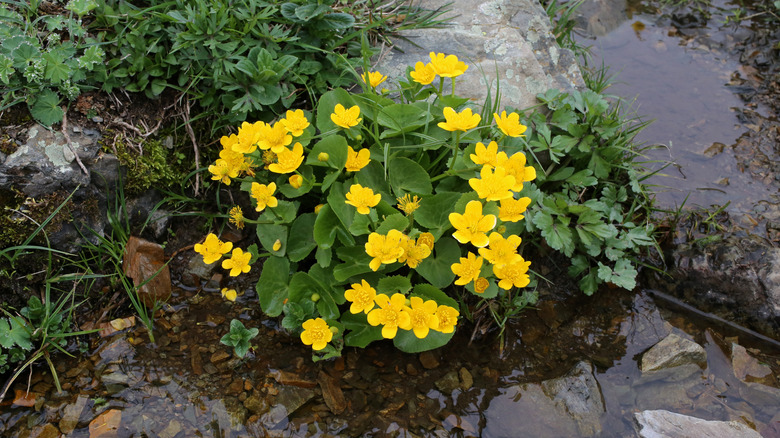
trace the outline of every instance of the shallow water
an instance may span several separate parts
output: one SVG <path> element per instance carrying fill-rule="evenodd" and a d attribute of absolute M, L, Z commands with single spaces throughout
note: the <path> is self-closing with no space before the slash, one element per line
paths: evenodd
<path fill-rule="evenodd" d="M 708 207 L 730 203 L 728 211 L 752 215 L 759 220 L 767 202 L 773 205 L 777 202 L 778 188 L 770 170 L 759 176 L 753 170 L 763 166 L 740 158 L 740 141 L 748 140 L 747 148 L 759 150 L 758 142 L 747 134 L 761 135 L 761 129 L 777 130 L 777 114 L 757 99 L 751 102 L 755 84 L 749 81 L 765 73 L 756 70 L 735 47 L 752 39 L 751 21 L 735 24 L 724 24 L 729 14 L 727 10 L 739 7 L 723 0 L 716 0 L 708 4 L 688 2 L 689 8 L 666 7 L 660 15 L 658 3 L 617 0 L 591 2 L 599 6 L 587 9 L 580 21 L 579 43 L 592 48 L 591 66 L 607 65 L 616 82 L 606 91 L 633 103 L 632 110 L 645 119 L 655 120 L 637 136 L 638 141 L 659 147 L 646 151 L 647 166 L 655 171 L 667 162 L 674 163 L 649 180 L 657 192 L 656 199 L 660 207 L 673 209 L 679 205 Z M 777 150 L 770 150 L 768 160 L 774 164 L 777 158 Z M 709 19 L 697 10 L 698 5 L 709 14 Z M 762 120 L 766 124 L 757 124 L 756 119 Z"/>
<path fill-rule="evenodd" d="M 119 436 L 481 436 L 488 437 L 633 436 L 632 413 L 648 409 L 663 409 L 713 420 L 741 419 L 760 430 L 780 429 L 780 418 L 773 419 L 780 401 L 780 390 L 758 383 L 747 383 L 736 378 L 730 361 L 713 339 L 736 335 L 707 319 L 700 320 L 659 307 L 648 293 L 617 292 L 595 299 L 580 299 L 567 303 L 549 302 L 525 314 L 507 329 L 507 348 L 500 356 L 496 337 L 489 335 L 467 346 L 470 333 L 462 333 L 449 346 L 429 354 L 413 355 L 397 353 L 389 343 L 377 343 L 364 351 L 346 350 L 343 359 L 314 364 L 308 358 L 310 350 L 255 313 L 251 292 L 234 304 L 223 302 L 216 291 L 196 294 L 182 290 L 174 305 L 157 321 L 157 346 L 149 345 L 140 328 L 94 341 L 89 358 L 60 361 L 58 369 L 68 394 L 56 395 L 46 371 L 40 367 L 30 378 L 36 401 L 35 407 L 3 406 L 0 410 L 1 436 L 30 436 L 49 423 L 67 432 L 67 411 L 82 407 L 69 437 L 92 436 L 89 428 L 110 411 L 120 412 Z M 671 332 L 695 340 L 707 349 L 707 366 L 678 367 L 669 373 L 643 376 L 637 365 L 642 353 Z M 586 414 L 570 414 L 551 384 L 581 360 L 593 365 L 596 389 L 586 396 L 603 400 L 603 407 Z M 254 341 L 254 353 L 244 361 L 230 357 L 228 348 L 218 343 L 230 319 L 237 316 L 262 331 Z M 737 332 L 739 342 L 762 362 L 780 371 L 780 351 Z M 760 381 L 776 386 L 773 375 Z M 16 389 L 24 389 L 26 382 L 17 382 Z"/>

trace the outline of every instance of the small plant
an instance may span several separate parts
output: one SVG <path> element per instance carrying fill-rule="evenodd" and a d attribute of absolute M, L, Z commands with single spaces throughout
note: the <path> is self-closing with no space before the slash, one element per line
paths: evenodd
<path fill-rule="evenodd" d="M 81 19 L 98 5 L 94 0 L 70 1 L 66 7 L 67 15 L 38 15 L 37 7 L 25 6 L 25 2 L 8 2 L 10 6 L 0 5 L 0 80 L 5 88 L 0 105 L 1 110 L 25 101 L 32 116 L 43 124 L 50 125 L 61 121 L 64 113 L 60 105 L 63 97 L 69 101 L 74 100 L 82 91 L 91 86 L 91 76 L 105 74 L 104 51 L 99 41 L 87 35 Z"/>
<path fill-rule="evenodd" d="M 220 341 L 223 344 L 234 348 L 234 352 L 238 358 L 242 358 L 245 356 L 251 347 L 250 340 L 257 336 L 259 329 L 255 328 L 247 329 L 238 319 L 233 319 L 230 324 L 230 331 L 222 337 Z"/>

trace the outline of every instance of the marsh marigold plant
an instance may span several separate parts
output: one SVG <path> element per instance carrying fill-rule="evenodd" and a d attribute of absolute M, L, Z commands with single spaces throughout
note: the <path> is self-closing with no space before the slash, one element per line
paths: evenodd
<path fill-rule="evenodd" d="M 461 306 L 493 299 L 516 307 L 533 301 L 533 293 L 523 289 L 533 284 L 528 262 L 522 256 L 523 217 L 532 199 L 521 195 L 525 184 L 535 179 L 537 169 L 526 162 L 522 135 L 526 130 L 517 113 L 494 114 L 493 124 L 484 124 L 479 112 L 442 87 L 444 79 L 455 89 L 457 79 L 469 66 L 452 54 L 431 53 L 428 62 L 418 62 L 400 83 L 396 102 L 373 89 L 389 79 L 380 71 L 367 72 L 358 79 L 368 85 L 363 93 L 354 94 L 339 88 L 322 95 L 312 113 L 294 108 L 278 120 L 246 122 L 220 140 L 222 153 L 209 168 L 214 184 L 238 184 L 253 208 L 250 214 L 229 213 L 231 222 L 255 230 L 257 243 L 244 249 L 220 242 L 213 233 L 195 249 L 211 264 L 232 251 L 220 264 L 232 276 L 247 274 L 256 259 L 265 258 L 256 288 L 261 309 L 270 316 L 283 316 L 282 325 L 312 347 L 315 359 L 339 355 L 344 346 L 364 347 L 374 341 L 389 339 L 404 352 L 420 352 L 447 344 L 462 319 Z M 224 299 L 235 300 L 235 292 L 223 290 Z"/>

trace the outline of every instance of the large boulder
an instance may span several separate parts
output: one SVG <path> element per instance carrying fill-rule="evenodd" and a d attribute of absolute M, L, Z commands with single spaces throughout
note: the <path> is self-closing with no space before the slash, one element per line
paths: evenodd
<path fill-rule="evenodd" d="M 550 20 L 540 3 L 534 0 L 491 0 L 480 2 L 465 0 L 422 0 L 416 4 L 423 8 L 433 10 L 444 8 L 446 4 L 452 3 L 450 12 L 445 14 L 447 25 L 441 28 L 400 31 L 399 38 L 394 39 L 395 48 L 380 55 L 376 69 L 389 77 L 392 82 L 405 76 L 406 66 L 414 66 L 417 61 L 430 62 L 429 52 L 454 54 L 469 65 L 467 72 L 457 78 L 457 94 L 480 104 L 484 103 L 490 85 L 491 97 L 495 99 L 500 81 L 501 105 L 524 109 L 537 104 L 536 95 L 553 88 L 568 91 L 585 88 L 583 80 L 573 51 L 559 47 L 552 33 Z"/>

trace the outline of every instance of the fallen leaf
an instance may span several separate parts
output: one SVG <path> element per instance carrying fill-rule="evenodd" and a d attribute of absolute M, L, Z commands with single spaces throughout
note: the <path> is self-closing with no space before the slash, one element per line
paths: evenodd
<path fill-rule="evenodd" d="M 11 405 L 26 407 L 31 407 L 35 405 L 36 395 L 35 393 L 29 392 L 25 390 L 15 390 L 15 397 Z"/>

